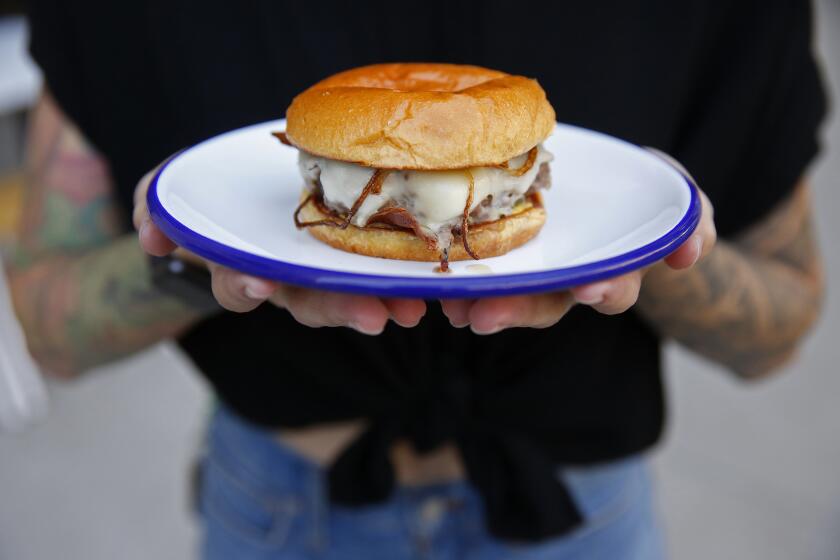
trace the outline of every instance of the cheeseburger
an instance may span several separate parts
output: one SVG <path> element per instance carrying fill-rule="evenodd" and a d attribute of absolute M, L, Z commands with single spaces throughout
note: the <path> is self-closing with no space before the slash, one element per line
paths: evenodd
<path fill-rule="evenodd" d="M 440 261 L 440 271 L 447 271 L 449 261 L 502 255 L 536 236 L 546 219 L 538 191 L 550 185 L 548 163 L 553 158 L 541 145 L 555 127 L 555 113 L 536 80 L 478 67 L 443 64 L 381 64 L 349 70 L 325 79 L 298 95 L 287 110 L 287 131 L 274 133 L 281 141 L 299 149 L 299 168 L 306 185 L 294 217 L 296 227 L 308 229 L 314 237 L 336 248 L 365 255 L 404 260 Z"/>

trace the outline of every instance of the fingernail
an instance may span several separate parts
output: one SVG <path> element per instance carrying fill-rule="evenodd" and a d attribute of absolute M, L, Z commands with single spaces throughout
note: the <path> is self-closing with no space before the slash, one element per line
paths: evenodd
<path fill-rule="evenodd" d="M 250 286 L 246 286 L 244 290 L 245 296 L 249 298 L 249 299 L 258 300 L 265 299 L 260 297 L 256 291 Z"/>
<path fill-rule="evenodd" d="M 381 328 L 371 328 L 357 322 L 350 322 L 349 327 L 363 334 L 372 336 L 380 334 L 385 329 Z"/>
<path fill-rule="evenodd" d="M 142 238 L 144 233 L 147 228 L 149 224 L 149 220 L 150 219 L 146 218 L 142 221 L 139 231 L 139 237 Z"/>
<path fill-rule="evenodd" d="M 703 241 L 702 237 L 698 235 L 695 238 L 694 244 L 696 248 L 695 259 L 694 257 L 693 263 L 697 262 L 702 254 L 703 245 Z"/>
<path fill-rule="evenodd" d="M 246 279 L 243 292 L 247 298 L 254 300 L 264 300 L 270 296 L 273 292 L 273 287 L 266 286 L 264 283 L 248 279 Z"/>
<path fill-rule="evenodd" d="M 491 335 L 499 332 L 505 329 L 506 325 L 498 324 L 486 329 L 477 329 L 474 325 L 470 326 L 473 333 L 479 335 Z"/>
<path fill-rule="evenodd" d="M 610 285 L 606 281 L 588 286 L 576 291 L 575 292 L 575 300 L 579 303 L 587 305 L 596 305 L 601 303 L 604 301 L 606 293 Z"/>
<path fill-rule="evenodd" d="M 417 321 L 411 322 L 402 322 L 398 320 L 394 317 L 393 316 L 389 318 L 393 323 L 403 328 L 412 328 L 418 325 L 420 320 L 419 318 Z"/>
<path fill-rule="evenodd" d="M 450 319 L 449 321 L 452 327 L 460 329 L 465 327 L 469 325 L 469 322 L 459 323 L 454 322 Z"/>

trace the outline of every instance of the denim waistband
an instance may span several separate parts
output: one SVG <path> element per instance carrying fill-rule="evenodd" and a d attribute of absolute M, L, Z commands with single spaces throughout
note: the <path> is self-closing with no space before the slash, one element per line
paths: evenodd
<path fill-rule="evenodd" d="M 323 478 L 326 474 L 326 468 L 312 461 L 278 439 L 276 433 L 246 421 L 225 406 L 219 404 L 210 424 L 208 435 L 210 444 L 214 450 L 214 456 L 221 461 L 234 461 L 239 468 L 247 469 L 251 477 L 273 490 L 287 490 L 286 486 L 292 481 L 298 484 L 305 483 L 304 478 Z M 399 492 L 413 499 L 421 499 L 427 496 L 443 496 L 466 500 L 474 498 L 473 493 L 468 490 L 468 483 L 462 479 L 447 482 L 435 483 L 425 485 L 400 487 Z"/>
<path fill-rule="evenodd" d="M 326 469 L 280 442 L 274 432 L 248 422 L 223 405 L 219 405 L 210 424 L 209 436 L 215 460 L 234 465 L 248 472 L 251 480 L 269 490 L 299 493 L 304 490 L 308 492 L 315 486 L 322 487 L 325 481 Z M 635 455 L 620 460 L 602 464 L 582 466 L 558 466 L 557 475 L 565 481 L 587 516 L 595 515 L 604 504 L 621 498 L 620 493 L 630 499 L 640 486 L 648 483 L 646 463 L 643 456 Z M 471 503 L 480 500 L 471 484 L 465 479 L 419 486 L 397 487 L 396 499 L 421 500 L 429 496 L 443 497 Z"/>

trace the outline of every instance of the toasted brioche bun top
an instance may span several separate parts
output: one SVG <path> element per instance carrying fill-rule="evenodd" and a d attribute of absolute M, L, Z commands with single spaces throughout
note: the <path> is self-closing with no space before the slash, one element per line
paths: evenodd
<path fill-rule="evenodd" d="M 555 127 L 555 114 L 542 89 L 535 80 L 475 66 L 419 63 L 395 63 L 361 67 L 336 74 L 314 85 L 296 97 L 287 111 L 287 139 L 298 148 L 319 156 L 378 168 L 430 170 L 453 169 L 499 164 L 525 152 L 546 138 Z"/>

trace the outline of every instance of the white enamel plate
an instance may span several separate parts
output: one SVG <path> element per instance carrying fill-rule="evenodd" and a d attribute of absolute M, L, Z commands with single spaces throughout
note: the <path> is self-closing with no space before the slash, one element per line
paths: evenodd
<path fill-rule="evenodd" d="M 690 179 L 659 157 L 635 145 L 581 128 L 560 124 L 544 146 L 555 155 L 551 167 L 552 186 L 542 197 L 549 218 L 538 237 L 503 256 L 473 261 L 452 262 L 450 274 L 434 273 L 436 263 L 402 261 L 362 256 L 335 249 L 296 229 L 291 219 L 303 185 L 297 166 L 297 150 L 280 144 L 269 132 L 286 129 L 284 120 L 250 126 L 214 137 L 175 155 L 159 170 L 147 194 L 152 219 L 177 244 L 210 260 L 247 273 L 314 288 L 389 296 L 433 298 L 491 296 L 557 290 L 610 277 L 650 264 L 672 252 L 692 233 L 700 218 L 698 191 Z"/>

